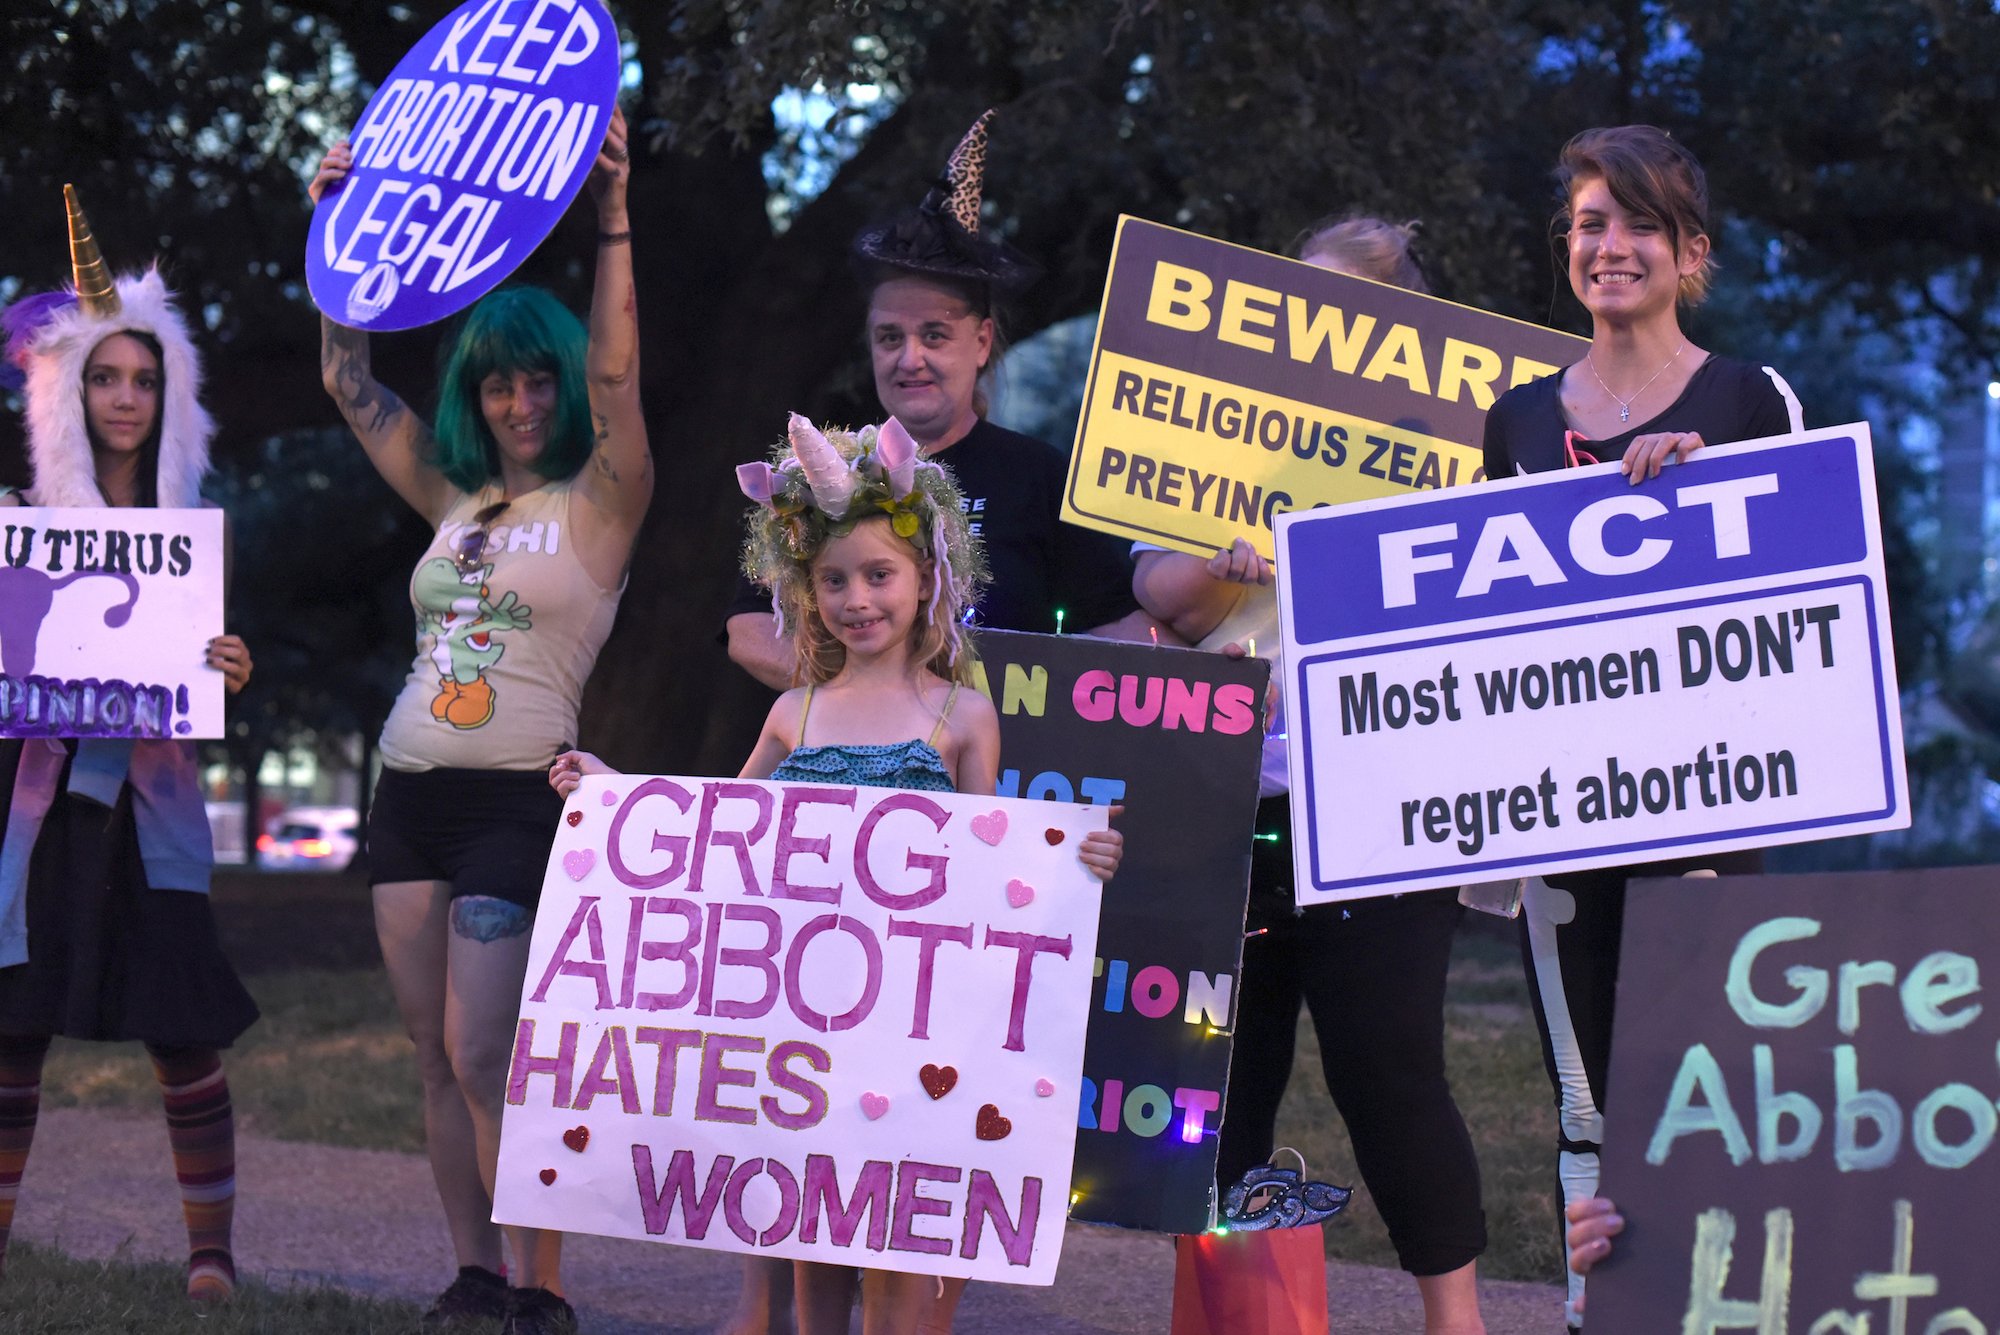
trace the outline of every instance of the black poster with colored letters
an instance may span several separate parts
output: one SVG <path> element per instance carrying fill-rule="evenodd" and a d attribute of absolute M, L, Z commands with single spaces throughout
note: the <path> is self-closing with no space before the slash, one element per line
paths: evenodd
<path fill-rule="evenodd" d="M 1262 660 L 1080 637 L 988 631 L 977 636 L 985 686 L 1001 716 L 1000 795 L 1124 805 L 1125 860 L 1104 894 L 1080 1100 L 1072 1215 L 1076 1219 L 1179 1234 L 1207 1228 L 1222 1107 L 1226 1091 L 1270 665 Z"/>
<path fill-rule="evenodd" d="M 1590 1278 L 1586 1317 L 1591 1331 L 1906 1332 L 1910 1335 L 2000 1331 L 2000 1266 L 1994 1265 L 1994 1202 L 2000 1194 L 2000 1008 L 1986 986 L 2000 974 L 2000 869 L 1986 868 L 1635 882 L 1629 887 L 1607 1103 L 1602 1189 L 1628 1221 L 1609 1258 Z"/>

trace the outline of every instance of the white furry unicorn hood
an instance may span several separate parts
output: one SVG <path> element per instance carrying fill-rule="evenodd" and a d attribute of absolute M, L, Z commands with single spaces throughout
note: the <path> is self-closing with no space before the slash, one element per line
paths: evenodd
<path fill-rule="evenodd" d="M 184 321 L 156 268 L 110 281 L 71 191 L 69 196 L 77 297 L 46 301 L 33 328 L 11 330 L 9 357 L 25 371 L 26 425 L 33 476 L 30 499 L 43 506 L 102 507 L 106 502 L 97 484 L 85 413 L 83 375 L 90 353 L 106 337 L 123 331 L 148 334 L 160 344 L 163 379 L 157 476 L 158 505 L 169 509 L 201 506 L 200 485 L 207 471 L 213 422 L 200 403 L 201 363 Z"/>

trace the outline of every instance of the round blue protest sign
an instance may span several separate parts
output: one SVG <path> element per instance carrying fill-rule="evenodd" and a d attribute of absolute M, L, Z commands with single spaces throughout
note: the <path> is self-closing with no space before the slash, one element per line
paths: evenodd
<path fill-rule="evenodd" d="M 322 197 L 313 217 L 306 256 L 309 290 L 320 309 L 339 323 L 368 330 L 400 330 L 435 322 L 471 304 L 510 274 L 554 227 L 595 164 L 621 78 L 617 27 L 597 0 L 468 0 L 424 36 L 371 98 L 350 139 L 355 165 L 340 189 Z"/>

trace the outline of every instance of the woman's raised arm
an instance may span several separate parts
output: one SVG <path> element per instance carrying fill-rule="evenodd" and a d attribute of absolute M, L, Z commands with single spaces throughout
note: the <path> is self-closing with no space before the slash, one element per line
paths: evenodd
<path fill-rule="evenodd" d="M 322 313 L 322 382 L 384 481 L 432 524 L 439 522 L 451 500 L 451 484 L 430 461 L 432 452 L 430 427 L 395 394 L 372 377 L 368 335 L 337 323 Z M 328 152 L 308 192 L 316 205 L 324 193 L 338 188 L 352 166 L 352 153 L 345 139 Z"/>
<path fill-rule="evenodd" d="M 630 165 L 624 112 L 615 109 L 589 182 L 598 215 L 597 263 L 585 366 L 594 438 L 590 461 L 578 476 L 577 492 L 600 511 L 618 542 L 617 565 L 621 570 L 632 539 L 650 503 L 655 478 L 641 405 L 635 287 L 627 193 Z"/>

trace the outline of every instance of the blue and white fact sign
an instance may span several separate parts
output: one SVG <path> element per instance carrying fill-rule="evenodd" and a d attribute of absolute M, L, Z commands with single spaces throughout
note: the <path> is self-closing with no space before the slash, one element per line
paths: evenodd
<path fill-rule="evenodd" d="M 510 274 L 554 227 L 592 169 L 614 106 L 620 75 L 619 32 L 599 0 L 468 0 L 424 36 L 371 98 L 350 138 L 356 162 L 342 188 L 323 197 L 313 216 L 306 259 L 310 291 L 319 308 L 339 323 L 367 330 L 401 330 L 437 321 L 471 304 Z"/>
<path fill-rule="evenodd" d="M 1910 817 L 1869 434 L 1863 424 L 1709 449 L 1635 487 L 1610 464 L 1283 516 L 1277 532 L 1299 900 L 1312 903 L 1907 827 Z"/>

